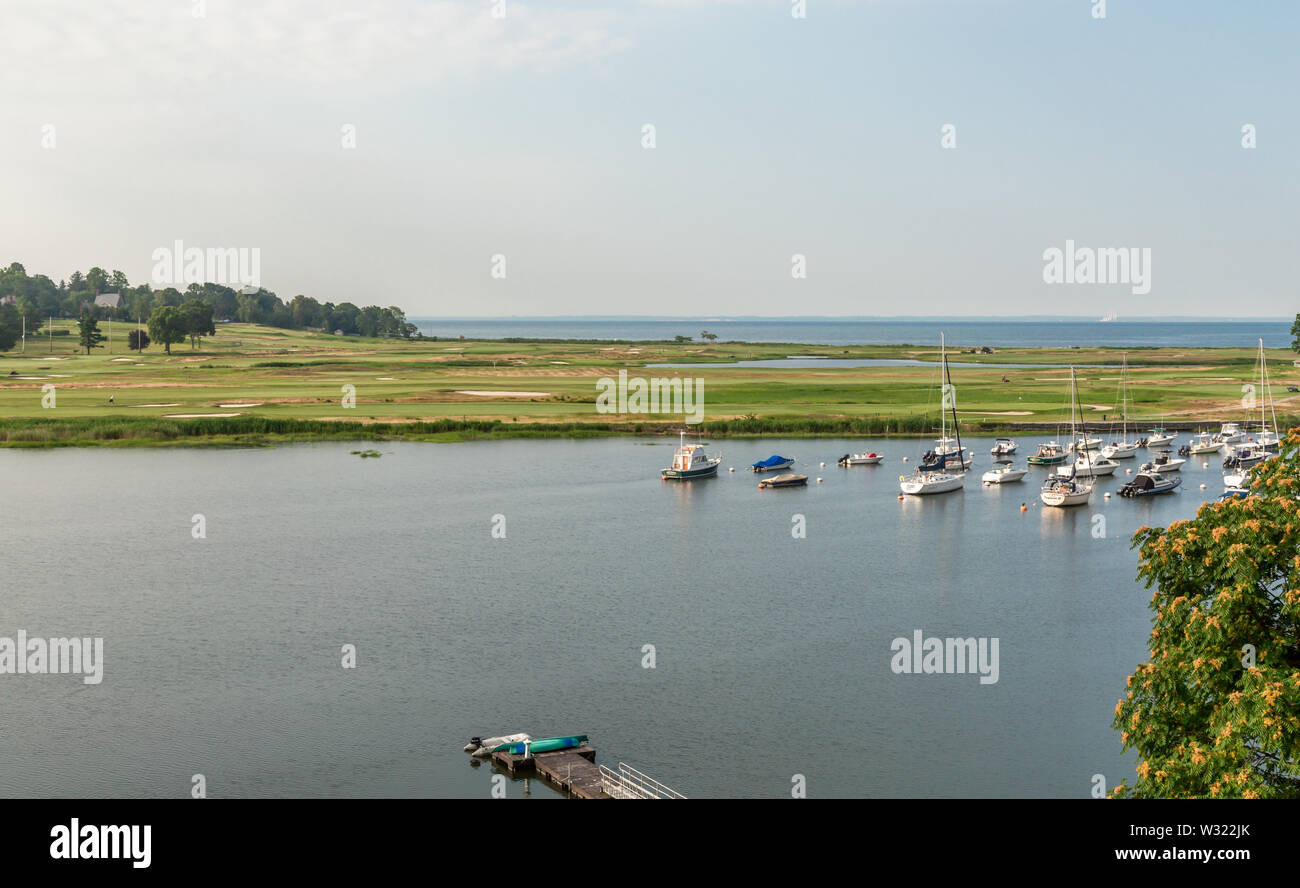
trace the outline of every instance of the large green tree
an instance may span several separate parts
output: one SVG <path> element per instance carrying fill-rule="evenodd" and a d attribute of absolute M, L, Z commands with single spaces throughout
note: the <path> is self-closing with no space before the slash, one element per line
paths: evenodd
<path fill-rule="evenodd" d="M 1290 331 L 1293 337 L 1291 348 L 1296 352 L 1300 354 L 1300 314 L 1297 314 Z"/>
<path fill-rule="evenodd" d="M 89 312 L 84 312 L 79 321 L 79 345 L 85 348 L 88 356 L 92 348 L 99 347 L 99 343 L 106 338 L 99 330 L 98 322 L 93 314 Z"/>
<path fill-rule="evenodd" d="M 1194 519 L 1137 531 L 1133 541 L 1142 554 L 1138 574 L 1155 590 L 1150 606 L 1154 616 L 1149 661 L 1138 666 L 1116 708 L 1114 724 L 1124 747 L 1139 753 L 1137 784 L 1120 783 L 1113 795 L 1137 797 L 1300 797 L 1300 436 L 1293 432 L 1285 441 L 1280 455 L 1254 470 L 1251 497 L 1202 505 Z"/>
<path fill-rule="evenodd" d="M 179 310 L 183 319 L 185 330 L 191 341 L 192 348 L 201 345 L 202 336 L 216 335 L 213 317 L 213 308 L 211 304 L 201 299 L 191 299 L 182 304 Z"/>
<path fill-rule="evenodd" d="M 155 343 L 163 345 L 166 353 L 170 355 L 170 348 L 172 344 L 183 342 L 188 334 L 185 317 L 179 308 L 167 305 L 163 305 L 154 309 L 148 321 L 148 333 L 151 340 Z"/>

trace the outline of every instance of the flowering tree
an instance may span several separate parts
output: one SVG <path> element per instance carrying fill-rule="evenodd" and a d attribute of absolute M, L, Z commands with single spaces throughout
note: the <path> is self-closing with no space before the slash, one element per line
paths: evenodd
<path fill-rule="evenodd" d="M 1137 784 L 1122 783 L 1111 792 L 1113 797 L 1195 797 L 1300 798 L 1300 467 L 1300 435 L 1295 431 L 1283 442 L 1281 454 L 1253 470 L 1252 497 L 1202 505 L 1194 519 L 1176 522 L 1165 528 L 1141 528 L 1133 538 L 1140 550 L 1139 576 L 1155 590 L 1150 606 L 1154 614 L 1149 661 L 1140 665 L 1127 681 L 1127 692 L 1117 705 L 1114 723 L 1125 749 L 1135 749 L 1139 756 Z"/>

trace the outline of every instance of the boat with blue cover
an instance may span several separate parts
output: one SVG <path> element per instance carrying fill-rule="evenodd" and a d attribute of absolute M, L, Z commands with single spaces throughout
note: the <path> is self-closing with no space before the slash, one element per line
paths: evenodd
<path fill-rule="evenodd" d="M 794 458 L 788 458 L 777 455 L 773 455 L 765 459 L 751 464 L 751 471 L 756 473 L 778 471 L 791 467 L 795 461 Z"/>

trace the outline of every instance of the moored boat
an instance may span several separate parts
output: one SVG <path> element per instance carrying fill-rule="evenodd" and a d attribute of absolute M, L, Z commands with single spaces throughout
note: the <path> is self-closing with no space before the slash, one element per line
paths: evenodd
<path fill-rule="evenodd" d="M 1181 482 L 1181 478 L 1177 476 L 1166 476 L 1153 472 L 1140 472 L 1135 478 L 1122 486 L 1119 492 L 1121 496 L 1132 497 L 1151 495 L 1170 492 L 1179 486 Z"/>
<path fill-rule="evenodd" d="M 518 755 L 529 753 L 536 754 L 580 747 L 588 739 L 588 735 L 570 735 L 572 736 L 557 737 L 500 744 L 491 750 L 491 752 L 507 752 Z"/>
<path fill-rule="evenodd" d="M 1069 476 L 1049 475 L 1040 491 L 1040 499 L 1044 505 L 1052 507 L 1066 507 L 1087 504 L 1091 500 L 1094 484 L 1091 474 L 1083 477 L 1075 472 L 1075 465 L 1058 469 L 1058 473 L 1069 470 Z M 1076 435 L 1077 391 L 1074 369 L 1072 366 L 1070 373 L 1071 395 L 1071 440 L 1087 440 L 1086 431 L 1082 431 L 1082 438 Z M 1082 449 L 1079 459 L 1086 464 L 1090 461 L 1087 449 Z"/>
<path fill-rule="evenodd" d="M 1072 464 L 1059 467 L 1056 471 L 1056 476 L 1068 478 L 1078 477 L 1082 478 L 1112 476 L 1118 467 L 1118 463 L 1104 456 L 1083 454 L 1077 458 Z"/>
<path fill-rule="evenodd" d="M 1224 444 L 1217 436 L 1209 432 L 1201 432 L 1194 436 L 1188 447 L 1188 453 L 1192 455 L 1215 453 L 1220 452 L 1223 448 Z"/>
<path fill-rule="evenodd" d="M 1177 433 L 1168 432 L 1162 428 L 1158 427 L 1152 429 L 1146 440 L 1148 449 L 1158 449 L 1170 444 L 1177 438 Z"/>
<path fill-rule="evenodd" d="M 996 467 L 982 474 L 982 484 L 999 484 L 1012 483 L 1022 480 L 1027 473 L 1027 469 L 1018 468 L 1008 464 Z"/>
<path fill-rule="evenodd" d="M 1010 456 L 1016 453 L 1018 446 L 1016 442 L 1009 438 L 997 438 L 990 452 L 994 456 Z"/>
<path fill-rule="evenodd" d="M 687 481 L 716 475 L 719 466 L 722 460 L 721 456 L 709 457 L 705 455 L 702 444 L 685 445 L 684 440 L 684 432 L 682 432 L 680 445 L 675 454 L 672 465 L 668 468 L 661 470 L 661 479 Z"/>
<path fill-rule="evenodd" d="M 749 468 L 756 473 L 779 471 L 788 468 L 794 464 L 794 458 L 788 458 L 777 455 L 773 455 L 765 459 L 754 463 Z"/>
<path fill-rule="evenodd" d="M 1122 436 L 1119 441 L 1112 442 L 1101 449 L 1102 456 L 1110 460 L 1134 458 L 1139 447 L 1143 444 L 1142 440 L 1129 441 L 1127 427 L 1127 357 L 1125 353 L 1123 360 L 1121 374 L 1120 395 L 1122 414 Z"/>
<path fill-rule="evenodd" d="M 883 458 L 883 456 L 874 452 L 865 452 L 856 454 L 846 454 L 838 460 L 838 464 L 842 466 L 863 465 L 874 465 L 880 463 Z"/>
<path fill-rule="evenodd" d="M 1032 465 L 1046 466 L 1057 465 L 1065 462 L 1068 458 L 1068 454 L 1062 446 L 1055 441 L 1038 443 L 1036 453 L 1028 457 L 1027 462 Z"/>
<path fill-rule="evenodd" d="M 758 485 L 759 489 L 770 488 L 777 488 L 801 486 L 806 486 L 809 476 L 795 473 L 784 473 L 760 481 Z"/>
<path fill-rule="evenodd" d="M 1185 458 L 1173 456 L 1166 452 L 1152 460 L 1141 465 L 1139 470 L 1143 472 L 1156 472 L 1163 473 L 1179 471 L 1186 462 Z"/>
<path fill-rule="evenodd" d="M 918 496 L 950 492 L 964 488 L 966 477 L 965 469 L 970 463 L 969 451 L 961 443 L 959 426 L 957 419 L 954 390 L 951 385 L 946 354 L 946 340 L 941 332 L 941 375 L 940 380 L 943 399 L 952 413 L 955 439 L 947 437 L 946 430 L 947 413 L 942 403 L 940 408 L 941 426 L 941 436 L 938 440 L 938 449 L 927 452 L 910 476 L 899 475 L 900 491 L 907 495 Z"/>

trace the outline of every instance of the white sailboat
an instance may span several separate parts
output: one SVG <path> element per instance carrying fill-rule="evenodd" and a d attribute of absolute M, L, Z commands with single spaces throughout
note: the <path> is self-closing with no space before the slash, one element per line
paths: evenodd
<path fill-rule="evenodd" d="M 924 456 L 911 475 L 899 477 L 900 489 L 903 494 L 918 496 L 950 492 L 964 488 L 966 477 L 965 469 L 969 462 L 968 452 L 961 443 L 955 404 L 955 394 L 951 384 L 946 357 L 946 341 L 941 332 L 941 398 L 948 401 L 954 423 L 954 439 L 948 439 L 946 427 L 947 415 L 940 400 L 941 428 L 940 447 Z M 952 445 L 944 449 L 944 443 L 950 441 Z"/>
<path fill-rule="evenodd" d="M 1266 360 L 1262 338 L 1259 340 L 1260 362 L 1260 431 L 1255 437 L 1255 445 L 1261 447 L 1267 451 L 1274 452 L 1279 451 L 1281 439 L 1278 429 L 1277 419 L 1271 396 Z M 1272 426 L 1268 423 L 1267 418 L 1271 413 L 1272 419 Z"/>
<path fill-rule="evenodd" d="M 1069 477 L 1050 476 L 1041 489 L 1040 498 L 1044 505 L 1054 507 L 1063 507 L 1087 504 L 1091 499 L 1094 483 L 1091 477 L 1073 474 Z M 1071 369 L 1071 437 L 1075 438 L 1077 395 L 1073 366 Z M 1083 448 L 1081 459 L 1088 463 L 1088 451 Z"/>
<path fill-rule="evenodd" d="M 1127 357 L 1125 352 L 1123 359 L 1121 378 L 1122 434 L 1120 441 L 1111 443 L 1101 449 L 1102 456 L 1108 460 L 1135 458 L 1139 445 L 1139 441 L 1132 441 L 1128 440 L 1127 423 L 1127 387 L 1126 383 Z"/>

